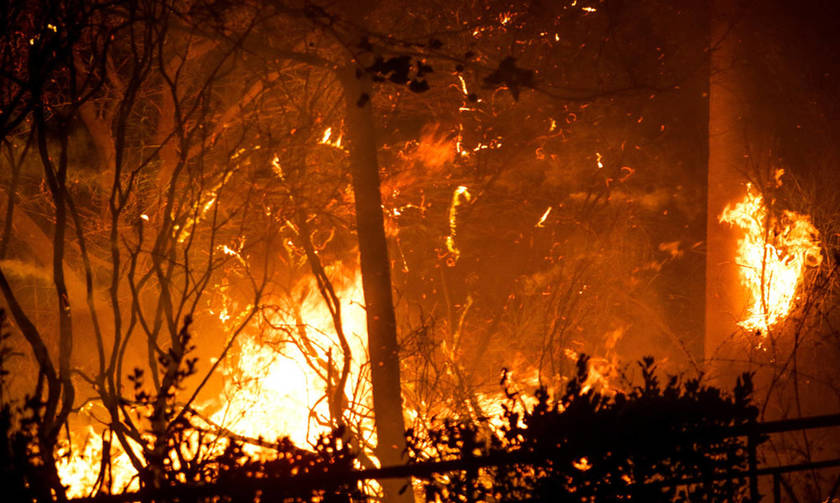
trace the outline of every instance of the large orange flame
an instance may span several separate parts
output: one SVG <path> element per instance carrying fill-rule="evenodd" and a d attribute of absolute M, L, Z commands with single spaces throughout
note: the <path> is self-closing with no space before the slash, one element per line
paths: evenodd
<path fill-rule="evenodd" d="M 735 205 L 727 205 L 718 220 L 740 228 L 744 233 L 738 242 L 735 260 L 739 267 L 740 280 L 750 295 L 750 305 L 746 317 L 738 323 L 742 328 L 758 331 L 766 335 L 769 329 L 788 316 L 793 306 L 806 266 L 818 266 L 821 262 L 819 235 L 808 216 L 787 210 L 777 216 L 769 212 L 761 195 L 748 183 L 746 196 Z"/>
<path fill-rule="evenodd" d="M 319 434 L 328 432 L 335 423 L 331 421 L 327 388 L 337 382 L 337 375 L 330 376 L 330 367 L 338 370 L 342 366 L 343 352 L 337 338 L 327 306 L 319 296 L 312 280 L 313 285 L 303 285 L 295 290 L 309 293 L 303 299 L 297 315 L 280 311 L 269 317 L 270 327 L 259 336 L 247 336 L 240 341 L 238 354 L 231 366 L 226 369 L 226 380 L 221 407 L 213 414 L 212 421 L 239 435 L 271 441 L 286 435 L 299 446 L 312 445 Z M 363 363 L 367 360 L 366 327 L 360 276 L 356 271 L 334 285 L 341 304 L 343 331 L 348 340 L 352 358 L 350 373 L 344 391 L 351 409 L 358 413 L 370 406 L 369 386 Z M 373 427 L 365 430 L 372 436 Z"/>
<path fill-rule="evenodd" d="M 288 436 L 297 446 L 313 445 L 319 434 L 329 432 L 334 425 L 326 398 L 330 363 L 340 370 L 343 356 L 328 309 L 318 293 L 313 279 L 301 282 L 292 292 L 301 303 L 295 308 L 277 310 L 269 318 L 268 328 L 257 333 L 242 333 L 237 343 L 238 351 L 224 370 L 224 391 L 201 407 L 212 424 L 246 438 L 261 439 L 270 443 L 278 438 Z M 375 445 L 375 435 L 370 413 L 371 401 L 369 379 L 365 363 L 367 359 L 366 326 L 360 275 L 357 271 L 338 275 L 333 282 L 341 304 L 343 328 L 353 356 L 344 392 L 347 398 L 344 415 L 351 420 L 357 434 L 361 434 L 360 445 Z M 102 482 L 99 478 L 103 451 L 103 439 L 91 426 L 73 432 L 59 447 L 57 466 L 61 480 L 68 488 L 67 497 L 85 497 Z M 115 491 L 138 488 L 137 473 L 118 444 L 114 442 L 110 447 L 111 488 Z M 202 447 L 220 455 L 226 443 L 218 442 Z M 246 452 L 257 457 L 264 452 L 261 447 L 245 445 Z M 210 312 L 223 320 L 230 316 L 227 307 Z"/>
<path fill-rule="evenodd" d="M 115 441 L 113 444 L 105 443 L 91 426 L 83 428 L 80 432 L 71 432 L 70 438 L 61 442 L 58 448 L 56 465 L 59 476 L 62 482 L 67 488 L 66 494 L 68 498 L 75 498 L 88 496 L 94 488 L 102 484 L 109 483 L 113 491 L 120 492 L 128 489 L 135 490 L 139 488 L 137 474 L 126 455 Z M 101 463 L 103 455 L 103 447 L 110 445 L 109 458 L 111 462 L 109 482 L 100 479 Z"/>

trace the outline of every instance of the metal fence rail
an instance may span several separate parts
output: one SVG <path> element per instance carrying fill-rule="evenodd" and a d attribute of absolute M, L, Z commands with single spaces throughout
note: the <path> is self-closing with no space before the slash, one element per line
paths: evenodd
<path fill-rule="evenodd" d="M 782 474 L 804 471 L 825 469 L 840 466 L 840 458 L 760 468 L 756 466 L 754 450 L 759 436 L 775 433 L 781 433 L 795 431 L 804 431 L 813 429 L 840 426 L 840 414 L 831 414 L 811 417 L 773 421 L 755 424 L 744 431 L 736 431 L 739 435 L 748 437 L 748 445 L 752 445 L 750 473 L 750 492 L 752 501 L 757 502 L 760 498 L 758 491 L 758 476 L 773 476 L 773 503 L 781 503 Z M 829 499 L 834 497 L 840 487 L 840 477 L 832 488 Z"/>

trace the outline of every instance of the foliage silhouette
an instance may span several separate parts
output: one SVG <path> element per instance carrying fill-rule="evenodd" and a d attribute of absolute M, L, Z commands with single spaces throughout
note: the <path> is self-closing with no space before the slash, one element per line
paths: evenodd
<path fill-rule="evenodd" d="M 178 392 L 185 389 L 183 381 L 195 373 L 196 359 L 187 356 L 194 348 L 189 331 L 190 320 L 185 320 L 180 336 L 180 351 L 171 349 L 160 357 L 160 365 L 171 370 L 171 381 L 159 393 L 151 394 L 145 389 L 143 372 L 136 368 L 128 377 L 133 387 L 134 399 L 125 403 L 145 421 L 148 442 L 143 448 L 147 462 L 146 471 L 140 474 L 143 498 L 154 494 L 166 501 L 172 496 L 181 501 L 220 501 L 243 502 L 263 499 L 296 502 L 315 501 L 340 502 L 363 498 L 360 489 L 342 482 L 342 475 L 352 471 L 355 458 L 344 438 L 346 433 L 341 429 L 320 437 L 313 450 L 299 448 L 287 437 L 273 442 L 261 442 L 265 449 L 259 457 L 247 453 L 241 439 L 222 439 L 225 448 L 216 450 L 210 447 L 220 440 L 219 432 L 208 430 L 192 413 L 178 414 Z M 28 398 L 21 407 L 14 408 L 12 403 L 0 402 L 0 480 L 4 501 L 42 503 L 67 500 L 59 481 L 53 481 L 37 453 L 37 431 L 42 403 Z M 0 388 L 8 372 L 5 365 L 13 352 L 4 344 L 9 335 L 3 331 L 0 335 Z M 296 485 L 296 476 L 316 477 L 323 484 Z M 266 479 L 274 481 L 270 491 L 253 482 Z M 4 326 L 5 312 L 0 308 L 0 327 Z"/>
<path fill-rule="evenodd" d="M 44 403 L 31 397 L 25 397 L 22 406 L 14 407 L 14 402 L 4 400 L 5 395 L 6 377 L 10 374 L 6 366 L 10 357 L 16 353 L 7 344 L 10 334 L 5 331 L 6 312 L 0 308 L 0 485 L 3 489 L 4 501 L 23 501 L 36 502 L 53 501 L 55 497 L 60 501 L 65 499 L 60 491 L 54 490 L 61 487 L 60 483 L 55 477 L 54 467 L 47 467 L 38 453 L 38 434 Z"/>
<path fill-rule="evenodd" d="M 360 490 L 342 483 L 342 474 L 349 473 L 356 458 L 345 441 L 346 433 L 342 427 L 320 437 L 311 451 L 294 445 L 288 437 L 267 441 L 260 439 L 259 443 L 263 448 L 259 455 L 247 452 L 243 439 L 226 437 L 228 432 L 208 427 L 190 408 L 179 408 L 178 393 L 188 388 L 183 382 L 195 373 L 197 358 L 187 356 L 195 349 L 189 329 L 191 321 L 188 317 L 179 333 L 179 342 L 158 357 L 160 366 L 166 370 L 160 391 L 153 395 L 145 390 L 143 372 L 137 368 L 128 377 L 134 388 L 133 406 L 148 424 L 148 440 L 144 448 L 144 456 L 147 461 L 146 469 L 140 476 L 143 491 L 150 495 L 162 495 L 165 500 L 175 495 L 178 500 L 204 501 L 202 500 L 241 502 L 266 500 L 294 502 L 317 501 L 350 501 L 350 497 L 361 497 Z M 316 477 L 325 482 L 317 487 L 311 484 L 296 485 L 296 476 Z M 273 483 L 269 489 L 258 482 L 269 478 Z"/>
<path fill-rule="evenodd" d="M 641 360 L 642 385 L 612 396 L 583 387 L 587 377 L 588 358 L 584 356 L 577 361 L 577 373 L 567 384 L 563 393 L 553 399 L 543 386 L 534 392 L 535 404 L 529 408 L 517 406 L 517 393 L 509 392 L 501 430 L 492 434 L 479 423 L 448 422 L 429 432 L 428 438 L 408 432 L 409 453 L 414 462 L 514 455 L 521 462 L 434 476 L 423 483 L 427 501 L 584 501 L 627 500 L 653 502 L 712 501 L 747 501 L 748 481 L 745 476 L 723 481 L 713 477 L 748 467 L 747 445 L 744 439 L 722 437 L 723 429 L 755 422 L 758 410 L 751 403 L 752 385 L 751 374 L 745 374 L 739 378 L 730 396 L 696 378 L 683 381 L 672 375 L 663 386 L 656 375 L 652 357 Z M 694 479 L 694 483 L 674 484 L 668 481 Z"/>
<path fill-rule="evenodd" d="M 719 477 L 747 467 L 747 443 L 742 439 L 722 435 L 726 429 L 754 423 L 758 411 L 751 403 L 752 386 L 751 374 L 740 376 L 731 395 L 701 382 L 701 377 L 683 381 L 671 375 L 665 384 L 660 383 L 652 357 L 639 362 L 643 382 L 628 392 L 611 395 L 583 387 L 588 375 L 588 356 L 577 361 L 577 372 L 555 398 L 543 386 L 535 391 L 531 407 L 523 407 L 520 393 L 506 389 L 502 427 L 493 431 L 480 422 L 445 422 L 421 434 L 408 430 L 408 454 L 413 464 L 431 461 L 464 461 L 464 469 L 434 475 L 421 482 L 427 501 L 579 501 L 628 500 L 657 502 L 710 501 L 747 501 L 747 477 Z M 248 502 L 261 500 L 350 502 L 367 500 L 353 475 L 356 459 L 341 428 L 321 437 L 312 451 L 297 447 L 287 438 L 265 443 L 261 456 L 248 453 L 241 438 L 225 439 L 224 449 L 207 449 L 220 435 L 202 425 L 189 413 L 177 415 L 176 399 L 185 379 L 194 373 L 195 359 L 187 357 L 192 348 L 186 319 L 178 346 L 161 357 L 161 366 L 171 370 L 171 383 L 157 396 L 144 392 L 143 373 L 135 371 L 128 379 L 134 384 L 134 406 L 149 424 L 149 441 L 143 451 L 150 465 L 142 477 L 141 499 Z M 0 481 L 11 501 L 53 501 L 64 497 L 50 492 L 49 472 L 39 468 L 38 458 L 32 456 L 39 405 L 29 400 L 19 413 L 23 413 L 16 429 L 9 403 L 0 409 Z M 8 353 L 0 350 L 0 377 Z M 505 462 L 473 464 L 478 458 Z M 691 478 L 691 483 L 671 483 Z"/>

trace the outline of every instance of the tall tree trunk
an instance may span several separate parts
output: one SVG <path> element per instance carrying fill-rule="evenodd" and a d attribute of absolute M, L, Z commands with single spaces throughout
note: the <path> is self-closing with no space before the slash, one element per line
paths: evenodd
<path fill-rule="evenodd" d="M 744 121 L 745 108 L 742 84 L 735 58 L 740 44 L 739 26 L 734 24 L 737 19 L 736 1 L 730 0 L 716 0 L 710 4 L 711 11 L 710 40 L 712 49 L 710 53 L 709 147 L 707 196 L 706 293 L 705 345 L 706 373 L 722 385 L 729 385 L 741 371 L 732 366 L 730 362 L 744 359 L 744 355 L 738 353 L 740 347 L 732 343 L 732 335 L 738 328 L 736 324 L 743 312 L 743 294 L 738 275 L 739 266 L 734 259 L 736 253 L 737 231 L 717 220 L 727 204 L 737 201 L 743 194 L 744 175 L 738 172 L 743 168 L 746 153 Z"/>
<path fill-rule="evenodd" d="M 351 65 L 341 71 L 340 77 L 345 97 L 347 133 L 350 141 L 350 159 L 354 192 L 362 280 L 365 302 L 377 443 L 376 454 L 382 466 L 401 464 L 405 446 L 396 324 L 391 290 L 390 267 L 381 206 L 380 182 L 371 103 L 372 85 L 370 77 Z M 413 495 L 409 480 L 382 480 L 386 502 L 413 502 Z M 407 484 L 407 488 L 400 495 L 400 490 Z"/>

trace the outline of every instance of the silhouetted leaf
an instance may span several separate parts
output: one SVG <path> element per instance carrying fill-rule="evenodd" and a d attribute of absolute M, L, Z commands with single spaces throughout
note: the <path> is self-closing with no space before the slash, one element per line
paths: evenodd
<path fill-rule="evenodd" d="M 516 66 L 516 58 L 512 57 L 508 57 L 501 61 L 497 69 L 483 79 L 485 87 L 495 88 L 503 85 L 509 89 L 515 100 L 518 100 L 521 87 L 532 88 L 534 84 L 533 82 L 534 72 L 531 70 L 520 68 Z"/>
<path fill-rule="evenodd" d="M 414 79 L 409 83 L 409 88 L 412 92 L 419 93 L 426 91 L 430 88 L 429 85 L 425 79 L 419 80 Z"/>

